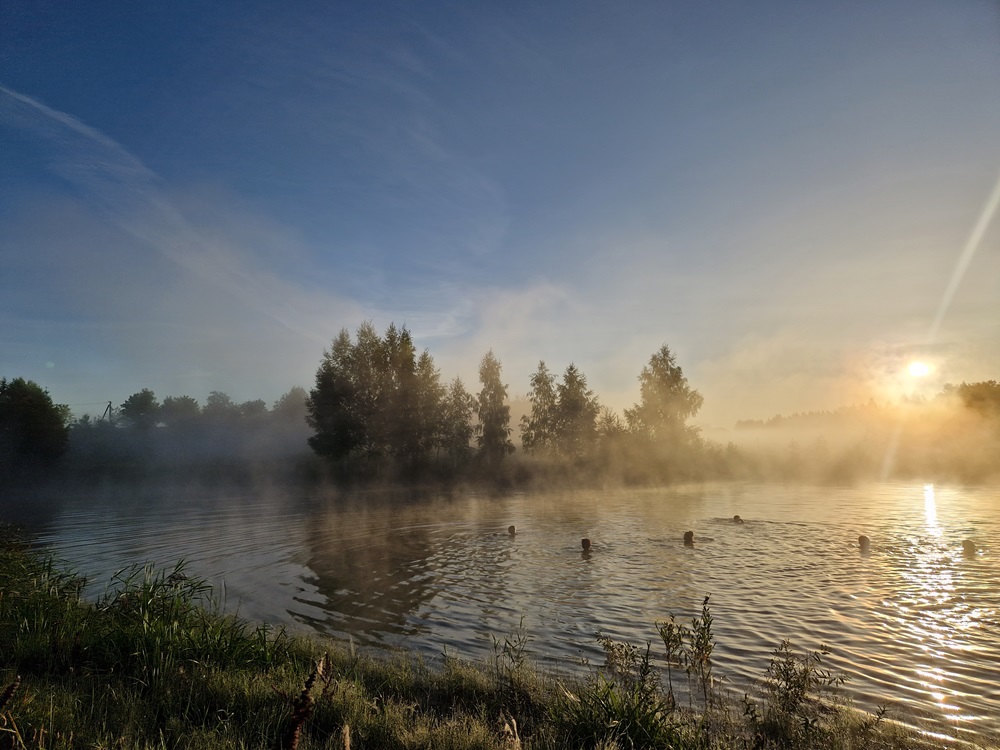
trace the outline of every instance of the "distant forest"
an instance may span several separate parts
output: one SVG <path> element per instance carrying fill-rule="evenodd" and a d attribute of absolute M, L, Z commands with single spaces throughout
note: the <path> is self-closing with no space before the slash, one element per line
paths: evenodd
<path fill-rule="evenodd" d="M 620 415 L 599 402 L 579 368 L 571 362 L 558 377 L 542 360 L 530 378 L 525 413 L 512 425 L 511 403 L 500 360 L 490 350 L 480 360 L 478 389 L 473 393 L 459 377 L 445 382 L 429 351 L 418 353 L 408 329 L 391 324 L 381 336 L 371 323 L 363 323 L 353 336 L 344 328 L 322 356 L 311 391 L 295 386 L 269 407 L 263 400 L 235 403 L 223 392 L 212 391 L 203 406 L 190 396 L 169 396 L 160 401 L 151 389 L 143 389 L 97 418 L 86 415 L 76 419 L 37 384 L 20 378 L 0 380 L 0 478 L 26 480 L 57 475 L 108 477 L 184 472 L 200 475 L 240 470 L 344 481 L 493 481 L 521 485 L 545 482 L 653 484 L 714 479 L 848 481 L 884 478 L 987 480 L 1000 472 L 1000 384 L 994 381 L 948 386 L 936 399 L 893 405 L 869 405 L 737 423 L 726 445 L 707 439 L 690 423 L 703 405 L 702 395 L 690 386 L 668 345 L 655 352 L 638 374 L 639 401 Z"/>
<path fill-rule="evenodd" d="M 737 421 L 732 439 L 746 455 L 753 457 L 754 472 L 762 476 L 838 482 L 853 482 L 871 478 L 884 479 L 956 480 L 966 482 L 983 482 L 1000 479 L 1000 383 L 993 380 L 945 386 L 935 397 L 926 399 L 909 398 L 897 403 L 880 404 L 873 401 L 835 410 L 779 415 L 766 420 Z"/>

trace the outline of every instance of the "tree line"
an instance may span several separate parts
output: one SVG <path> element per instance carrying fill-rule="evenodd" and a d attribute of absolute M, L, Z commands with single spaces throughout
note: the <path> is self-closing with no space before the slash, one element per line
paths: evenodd
<path fill-rule="evenodd" d="M 515 450 L 507 384 L 503 382 L 502 364 L 491 349 L 479 362 L 479 392 L 471 393 L 459 376 L 445 383 L 428 349 L 418 354 L 409 329 L 391 324 L 382 336 L 366 321 L 353 336 L 343 328 L 323 356 L 307 401 L 307 420 L 315 433 L 308 441 L 317 454 L 343 470 L 360 467 L 412 471 L 428 467 L 457 469 L 467 465 L 495 472 Z M 641 464 L 644 473 L 675 474 L 703 445 L 697 429 L 688 423 L 704 403 L 701 395 L 690 386 L 672 351 L 665 344 L 654 354 L 639 375 L 640 400 L 621 417 L 600 403 L 580 369 L 571 362 L 558 380 L 542 360 L 530 380 L 530 411 L 519 422 L 521 448 L 536 464 L 586 465 L 635 471 Z"/>
<path fill-rule="evenodd" d="M 238 403 L 222 392 L 212 391 L 203 406 L 190 396 L 167 396 L 161 403 L 152 390 L 145 388 L 133 394 L 115 408 L 111 403 L 99 419 L 86 414 L 74 420 L 68 405 L 54 403 L 48 392 L 36 383 L 20 378 L 0 381 L 0 478 L 31 479 L 50 475 L 49 469 L 54 466 L 91 475 L 142 470 L 162 465 L 167 468 L 193 464 L 231 466 L 234 462 L 277 463 L 304 453 L 309 430 L 305 422 L 307 391 L 296 386 L 276 400 L 270 409 L 262 399 Z"/>
<path fill-rule="evenodd" d="M 302 387 L 294 387 L 275 401 L 270 409 L 262 399 L 236 403 L 224 392 L 212 391 L 203 405 L 191 396 L 169 396 L 160 401 L 151 389 L 145 388 L 130 396 L 116 408 L 109 408 L 99 420 L 84 416 L 70 424 L 67 462 L 78 468 L 109 472 L 193 466 L 222 470 L 239 464 L 274 467 L 304 453 L 309 430 L 305 422 L 307 393 Z"/>
<path fill-rule="evenodd" d="M 479 360 L 478 389 L 472 392 L 458 376 L 445 381 L 428 349 L 418 352 L 409 329 L 392 323 L 381 336 L 368 321 L 352 335 L 343 328 L 321 358 L 311 391 L 295 386 L 269 407 L 262 399 L 236 403 L 224 392 L 212 391 L 203 405 L 188 395 L 159 398 L 144 387 L 98 420 L 86 415 L 72 421 L 69 406 L 55 403 L 44 388 L 22 378 L 0 380 L 0 477 L 37 472 L 59 460 L 85 466 L 116 467 L 160 461 L 173 465 L 234 459 L 276 463 L 302 455 L 309 448 L 329 470 L 340 476 L 396 478 L 472 476 L 528 478 L 536 475 L 646 483 L 688 478 L 798 476 L 804 463 L 832 467 L 833 475 L 853 476 L 869 467 L 854 454 L 877 455 L 874 439 L 848 446 L 850 461 L 822 439 L 806 454 L 793 440 L 784 454 L 754 455 L 752 450 L 720 445 L 704 439 L 690 420 L 698 414 L 704 399 L 688 382 L 674 354 L 666 344 L 654 352 L 638 374 L 639 400 L 620 414 L 600 403 L 580 368 L 572 362 L 557 376 L 542 359 L 528 381 L 527 412 L 513 425 L 509 393 L 500 359 L 490 350 Z M 947 387 L 929 406 L 941 404 L 940 414 L 956 415 L 951 423 L 928 419 L 926 410 L 913 423 L 930 432 L 926 437 L 907 427 L 899 466 L 915 472 L 919 467 L 956 465 L 972 477 L 989 471 L 989 454 L 1000 444 L 1000 383 L 990 381 Z M 738 422 L 736 436 L 748 429 L 847 417 L 847 410 L 831 414 L 794 415 L 762 422 Z M 935 448 L 939 434 L 949 434 L 950 452 Z M 960 413 L 944 406 L 960 405 Z"/>
<path fill-rule="evenodd" d="M 616 471 L 637 479 L 669 479 L 708 448 L 688 421 L 701 408 L 702 398 L 688 383 L 668 346 L 656 351 L 639 375 L 640 401 L 620 416 L 599 402 L 579 367 L 571 363 L 559 378 L 540 360 L 527 395 L 531 411 L 513 424 L 508 384 L 504 380 L 502 363 L 492 350 L 483 354 L 478 367 L 478 388 L 473 391 L 458 377 L 445 381 L 429 350 L 418 351 L 408 328 L 391 323 L 382 335 L 367 321 L 352 335 L 343 328 L 323 354 L 311 391 L 293 387 L 269 409 L 262 399 L 237 403 L 224 393 L 213 390 L 203 406 L 190 396 L 169 396 L 160 401 L 152 390 L 144 387 L 98 420 L 86 415 L 70 423 L 68 408 L 49 404 L 53 413 L 48 425 L 54 439 L 46 455 L 53 459 L 67 450 L 76 464 L 113 467 L 144 462 L 207 462 L 228 456 L 260 460 L 280 458 L 308 446 L 338 476 L 395 478 L 511 475 L 509 458 L 520 448 L 518 467 L 541 473 L 552 467 L 588 473 Z M 36 401 L 48 394 L 33 384 Z"/>
<path fill-rule="evenodd" d="M 305 419 L 306 391 L 300 387 L 294 387 L 276 401 L 270 410 L 262 398 L 236 404 L 225 392 L 211 391 L 203 407 L 195 399 L 187 395 L 165 397 L 161 403 L 152 390 L 145 388 L 129 397 L 117 408 L 108 412 L 108 423 L 140 431 L 148 431 L 155 427 L 171 430 L 182 430 L 208 426 L 246 426 L 266 420 L 290 422 Z M 81 426 L 92 425 L 94 421 L 86 415 L 75 424 Z"/>

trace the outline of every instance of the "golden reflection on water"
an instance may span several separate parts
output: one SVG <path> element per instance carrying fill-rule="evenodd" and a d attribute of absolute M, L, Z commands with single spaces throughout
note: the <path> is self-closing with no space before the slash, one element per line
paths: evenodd
<path fill-rule="evenodd" d="M 937 509 L 934 486 L 933 484 L 924 484 L 924 494 L 925 514 L 927 529 L 932 536 L 939 537 L 943 534 L 937 522 Z"/>
<path fill-rule="evenodd" d="M 909 631 L 927 661 L 914 665 L 915 682 L 948 723 L 975 721 L 976 716 L 960 713 L 961 708 L 953 702 L 962 695 L 965 687 L 957 676 L 934 664 L 947 660 L 949 653 L 975 649 L 966 641 L 965 632 L 980 626 L 982 611 L 977 608 L 970 610 L 964 601 L 964 595 L 956 592 L 956 564 L 961 561 L 959 554 L 951 548 L 939 519 L 937 499 L 933 483 L 923 486 L 925 534 L 911 540 L 898 572 L 903 580 L 897 607 L 900 616 L 895 621 L 904 629 Z"/>

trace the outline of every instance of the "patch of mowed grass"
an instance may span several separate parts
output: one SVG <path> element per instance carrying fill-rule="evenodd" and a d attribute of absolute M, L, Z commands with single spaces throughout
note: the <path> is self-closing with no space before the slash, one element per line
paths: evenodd
<path fill-rule="evenodd" d="M 27 549 L 16 534 L 0 528 L 0 749 L 153 748 L 209 749 L 312 748 L 598 749 L 655 748 L 917 748 L 920 740 L 882 719 L 828 703 L 823 696 L 839 679 L 821 665 L 821 654 L 798 655 L 786 642 L 779 647 L 754 694 L 738 698 L 718 694 L 712 670 L 713 637 L 708 598 L 689 627 L 673 618 L 657 625 L 664 652 L 599 636 L 606 662 L 585 676 L 568 678 L 536 671 L 527 659 L 529 639 L 522 625 L 507 637 L 494 639 L 493 658 L 482 665 L 448 657 L 433 668 L 412 655 L 359 653 L 353 647 L 298 638 L 221 613 L 204 582 L 186 575 L 181 565 L 162 573 L 143 566 L 122 571 L 96 603 L 82 601 L 83 580 L 60 569 L 49 556 Z M 673 671 L 687 674 L 688 707 L 677 706 Z"/>

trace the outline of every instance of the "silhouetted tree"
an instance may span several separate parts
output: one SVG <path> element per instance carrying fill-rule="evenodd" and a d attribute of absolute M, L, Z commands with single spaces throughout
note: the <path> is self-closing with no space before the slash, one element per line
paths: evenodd
<path fill-rule="evenodd" d="M 240 408 L 225 392 L 211 391 L 202 410 L 202 414 L 206 422 L 216 427 L 237 422 L 240 415 Z"/>
<path fill-rule="evenodd" d="M 303 387 L 295 386 L 274 402 L 267 421 L 272 455 L 295 455 L 305 447 L 310 436 L 310 430 L 307 422 L 308 410 L 307 406 L 308 394 Z"/>
<path fill-rule="evenodd" d="M 348 364 L 348 375 L 353 387 L 353 409 L 361 429 L 361 448 L 368 457 L 377 458 L 383 454 L 388 440 L 387 433 L 389 428 L 383 407 L 386 401 L 387 375 L 387 365 L 386 348 L 371 322 L 365 321 L 356 332 L 356 342 L 351 349 Z"/>
<path fill-rule="evenodd" d="M 565 371 L 562 381 L 557 387 L 557 399 L 554 418 L 556 438 L 556 446 L 560 454 L 572 458 L 579 458 L 593 450 L 596 440 L 596 423 L 599 407 L 597 400 L 592 391 L 587 388 L 586 378 L 574 364 L 570 364 Z"/>
<path fill-rule="evenodd" d="M 479 421 L 476 427 L 477 439 L 480 455 L 487 464 L 495 466 L 507 455 L 514 452 L 515 448 L 510 438 L 510 409 L 507 403 L 507 387 L 501 380 L 501 363 L 491 350 L 482 359 L 479 368 L 479 377 L 482 387 L 477 399 L 477 414 Z"/>
<path fill-rule="evenodd" d="M 160 405 L 153 391 L 146 388 L 130 396 L 119 408 L 119 414 L 128 426 L 141 431 L 146 431 L 158 424 L 160 413 Z"/>
<path fill-rule="evenodd" d="M 267 406 L 265 401 L 261 399 L 256 399 L 239 404 L 238 409 L 240 418 L 245 421 L 261 421 L 267 416 L 268 412 Z"/>
<path fill-rule="evenodd" d="M 167 396 L 161 404 L 159 412 L 159 420 L 169 428 L 187 428 L 196 424 L 201 416 L 201 407 L 195 399 L 186 395 L 176 397 Z"/>
<path fill-rule="evenodd" d="M 54 404 L 47 390 L 32 381 L 18 378 L 9 381 L 5 378 L 0 380 L 0 475 L 12 471 L 15 466 L 36 462 L 47 463 L 61 456 L 67 449 L 69 412 L 68 406 Z"/>
<path fill-rule="evenodd" d="M 531 404 L 530 414 L 523 415 L 520 424 L 522 445 L 527 453 L 542 453 L 552 448 L 555 439 L 556 427 L 556 393 L 554 377 L 547 368 L 544 361 L 539 361 L 538 368 L 531 378 L 528 398 Z"/>
<path fill-rule="evenodd" d="M 619 415 L 606 406 L 599 407 L 596 425 L 598 440 L 602 447 L 608 443 L 621 440 L 627 433 L 627 427 Z"/>
<path fill-rule="evenodd" d="M 356 385 L 354 347 L 349 333 L 345 327 L 332 342 L 330 349 L 325 351 L 316 375 L 316 385 L 310 392 L 307 403 L 307 422 L 316 433 L 307 441 L 318 455 L 335 460 L 343 459 L 365 444 L 365 417 L 360 396 L 360 388 Z"/>
<path fill-rule="evenodd" d="M 1000 384 L 996 381 L 991 380 L 969 384 L 964 382 L 955 389 L 963 404 L 968 408 L 986 417 L 995 418 L 1000 418 Z"/>
<path fill-rule="evenodd" d="M 274 402 L 271 412 L 272 418 L 287 423 L 305 423 L 308 412 L 307 404 L 308 394 L 301 386 L 295 386 Z"/>
<path fill-rule="evenodd" d="M 446 391 L 440 380 L 440 374 L 430 354 L 426 349 L 418 359 L 415 376 L 418 433 L 420 437 L 420 450 L 423 455 L 429 455 L 432 451 L 443 448 L 445 439 L 444 414 L 444 400 Z"/>
<path fill-rule="evenodd" d="M 398 330 L 393 322 L 387 329 L 383 342 L 385 365 L 382 375 L 383 383 L 376 406 L 378 421 L 381 425 L 385 443 L 378 449 L 381 454 L 396 456 L 411 464 L 418 460 L 423 450 L 423 440 L 416 369 L 416 350 L 410 333 L 405 326 Z"/>
<path fill-rule="evenodd" d="M 441 446 L 447 456 L 451 459 L 453 468 L 463 464 L 471 454 L 471 442 L 474 432 L 472 418 L 477 406 L 477 401 L 466 389 L 460 378 L 456 377 L 451 383 L 442 404 L 441 430 Z"/>
<path fill-rule="evenodd" d="M 628 430 L 624 421 L 613 411 L 609 407 L 601 406 L 598 411 L 596 422 L 596 433 L 597 453 L 605 469 L 621 470 L 626 454 L 628 438 Z"/>
<path fill-rule="evenodd" d="M 687 420 L 697 414 L 703 402 L 702 394 L 690 387 L 668 346 L 664 345 L 651 357 L 648 365 L 644 367 L 639 377 L 640 387 L 640 402 L 625 412 L 627 423 L 632 431 L 663 446 L 679 446 L 687 443 L 697 435 L 697 429 L 686 425 Z"/>
<path fill-rule="evenodd" d="M 428 456 L 436 445 L 440 429 L 440 404 L 442 393 L 437 370 L 429 353 L 424 352 L 418 362 L 411 334 L 407 328 L 390 324 L 384 337 L 379 336 L 369 321 L 359 326 L 354 343 L 346 330 L 342 330 L 323 360 L 317 373 L 317 381 L 307 403 L 309 423 L 317 432 L 309 442 L 318 454 L 337 460 L 355 453 L 373 461 L 394 458 L 412 467 Z"/>

